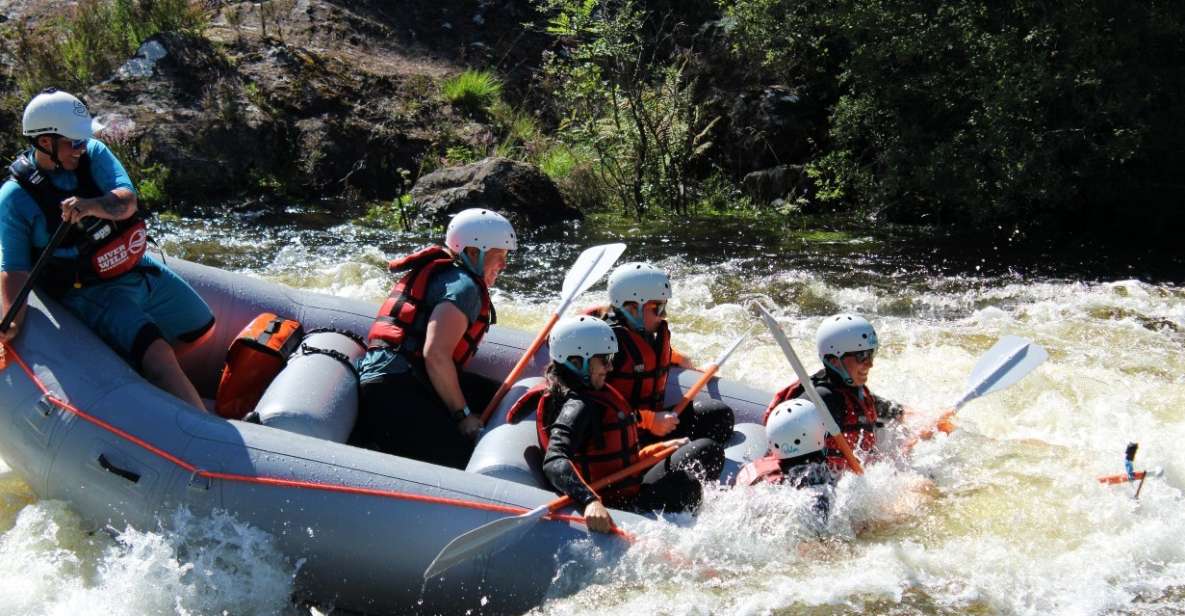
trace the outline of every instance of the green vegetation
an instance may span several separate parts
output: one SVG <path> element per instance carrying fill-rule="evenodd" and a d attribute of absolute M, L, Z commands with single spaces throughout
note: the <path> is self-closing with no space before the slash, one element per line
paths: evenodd
<path fill-rule="evenodd" d="M 458 75 L 445 80 L 441 87 L 444 98 L 450 103 L 461 107 L 470 113 L 477 114 L 485 112 L 500 98 L 502 91 L 502 82 L 488 71 L 466 70 Z"/>
<path fill-rule="evenodd" d="M 46 87 L 53 86 L 70 91 L 82 91 L 108 76 L 134 53 L 145 39 L 157 33 L 169 31 L 198 32 L 206 25 L 208 17 L 197 5 L 185 0 L 81 0 L 73 6 L 61 9 L 62 15 L 30 30 L 16 25 L 7 34 L 15 44 L 13 75 L 25 100 Z"/>
<path fill-rule="evenodd" d="M 413 227 L 415 212 L 410 194 L 404 194 L 399 197 L 388 202 L 373 203 L 367 210 L 363 216 L 355 221 L 359 224 L 371 227 L 394 230 L 409 230 Z"/>
<path fill-rule="evenodd" d="M 1177 94 L 1185 87 L 1184 12 L 1178 3 L 989 2 L 968 0 L 934 3 L 885 3 L 872 0 L 719 0 L 734 25 L 731 39 L 741 65 L 755 67 L 752 74 L 793 86 L 817 101 L 821 146 L 807 163 L 820 201 L 834 209 L 858 210 L 868 216 L 974 230 L 982 228 L 1113 231 L 1115 224 L 1141 233 L 1181 217 L 1177 204 L 1185 186 L 1179 176 L 1185 110 Z"/>
<path fill-rule="evenodd" d="M 686 68 L 692 59 L 690 50 L 669 47 L 677 22 L 655 29 L 643 7 L 629 0 L 609 8 L 591 0 L 539 0 L 540 7 L 550 15 L 546 31 L 567 43 L 565 53 L 552 55 L 545 68 L 545 77 L 555 85 L 556 105 L 565 139 L 585 146 L 595 153 L 591 170 L 606 196 L 639 218 L 654 206 L 685 216 L 694 200 L 691 169 L 711 148 L 710 133 L 717 120 L 693 96 L 696 84 Z"/>
<path fill-rule="evenodd" d="M 161 164 L 154 164 L 142 169 L 137 187 L 140 202 L 149 208 L 157 208 L 169 204 L 170 198 L 167 192 L 167 186 L 170 175 L 170 170 Z"/>

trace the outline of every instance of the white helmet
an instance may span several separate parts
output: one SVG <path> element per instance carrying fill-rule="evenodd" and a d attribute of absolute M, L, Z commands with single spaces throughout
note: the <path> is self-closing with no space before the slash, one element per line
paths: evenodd
<path fill-rule="evenodd" d="M 780 459 L 785 459 L 807 455 L 823 449 L 826 432 L 823 422 L 815 405 L 807 399 L 796 398 L 784 401 L 776 406 L 767 421 L 766 432 L 770 452 Z"/>
<path fill-rule="evenodd" d="M 650 264 L 639 262 L 630 262 L 617 267 L 608 279 L 608 290 L 610 303 L 613 307 L 622 308 L 626 302 L 637 302 L 639 306 L 651 301 L 667 301 L 671 296 L 669 278 L 666 272 Z"/>
<path fill-rule="evenodd" d="M 50 89 L 35 96 L 25 108 L 22 121 L 23 135 L 27 137 L 34 137 L 45 134 L 55 134 L 73 140 L 89 139 L 93 137 L 92 118 L 86 106 L 77 98 L 66 92 Z"/>
<path fill-rule="evenodd" d="M 594 317 L 586 316 L 571 317 L 560 320 L 550 333 L 549 340 L 549 357 L 556 362 L 566 363 L 569 357 L 578 356 L 583 358 L 587 367 L 587 360 L 595 355 L 614 354 L 618 351 L 617 339 L 611 327 L 603 321 Z"/>
<path fill-rule="evenodd" d="M 816 337 L 817 348 L 820 359 L 826 364 L 826 356 L 842 357 L 846 353 L 867 350 L 874 350 L 878 348 L 878 339 L 874 328 L 866 319 L 860 316 L 851 314 L 839 314 L 825 319 L 818 329 Z"/>
<path fill-rule="evenodd" d="M 517 246 L 516 235 L 510 222 L 500 214 L 488 209 L 473 208 L 462 211 L 453 217 L 446 230 L 445 239 L 446 246 L 455 253 L 461 254 L 465 247 L 476 247 L 483 255 L 489 249 L 515 250 Z"/>

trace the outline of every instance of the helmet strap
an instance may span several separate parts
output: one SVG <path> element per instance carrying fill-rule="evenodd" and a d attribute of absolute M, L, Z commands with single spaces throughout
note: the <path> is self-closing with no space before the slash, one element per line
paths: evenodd
<path fill-rule="evenodd" d="M 63 167 L 58 155 L 58 139 L 54 137 L 51 137 L 52 149 L 48 150 L 39 145 L 37 140 L 42 135 L 38 135 L 30 138 L 34 149 L 49 156 L 54 165 L 53 171 L 61 170 Z"/>
<path fill-rule="evenodd" d="M 476 267 L 466 251 L 463 248 L 460 254 L 463 264 L 479 277 L 484 278 L 484 263 L 485 251 L 478 249 L 478 257 Z"/>
<path fill-rule="evenodd" d="M 625 320 L 626 323 L 633 329 L 639 333 L 645 334 L 645 327 L 642 319 L 633 315 L 629 309 L 623 306 L 621 307 L 613 306 L 615 313 Z"/>
<path fill-rule="evenodd" d="M 566 360 L 561 363 L 564 366 L 579 377 L 584 385 L 591 387 L 591 377 L 589 373 L 589 361 L 582 362 L 582 368 L 577 368 L 570 360 Z"/>
<path fill-rule="evenodd" d="M 842 379 L 844 383 L 850 386 L 854 385 L 854 381 L 848 373 L 845 368 L 842 367 L 842 360 L 837 359 L 839 364 L 838 366 L 828 361 L 823 362 L 826 368 L 834 372 Z"/>

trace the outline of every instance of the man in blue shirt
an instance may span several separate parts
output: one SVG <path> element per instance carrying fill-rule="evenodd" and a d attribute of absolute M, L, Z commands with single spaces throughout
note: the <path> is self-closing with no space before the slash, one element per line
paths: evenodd
<path fill-rule="evenodd" d="M 151 382 L 198 408 L 204 408 L 198 393 L 179 365 L 176 353 L 195 345 L 213 332 L 214 318 L 210 308 L 187 283 L 146 252 L 146 230 L 134 188 L 122 164 L 103 143 L 93 138 L 91 117 L 84 103 L 68 93 L 49 89 L 34 97 L 23 112 L 23 132 L 33 146 L 11 163 L 9 179 L 0 186 L 0 305 L 5 314 L 28 280 L 31 268 L 61 223 L 72 227 L 53 254 L 36 286 L 65 306 L 125 358 Z M 22 306 L 8 331 L 0 332 L 0 342 L 8 343 L 19 333 L 26 309 Z"/>

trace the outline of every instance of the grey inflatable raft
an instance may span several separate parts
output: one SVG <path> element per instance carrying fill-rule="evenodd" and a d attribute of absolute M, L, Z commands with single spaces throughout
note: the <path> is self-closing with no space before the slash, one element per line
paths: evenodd
<path fill-rule="evenodd" d="M 612 554 L 627 548 L 619 538 L 588 533 L 582 525 L 568 521 L 541 521 L 525 538 L 497 554 L 463 564 L 424 585 L 421 574 L 440 549 L 454 537 L 493 520 L 539 506 L 556 496 L 542 487 L 532 420 L 504 426 L 501 412 L 481 440 L 467 472 L 355 448 L 339 442 L 349 430 L 340 420 L 296 417 L 272 399 L 269 414 L 280 419 L 267 425 L 227 420 L 192 409 L 148 383 L 63 308 L 34 294 L 20 335 L 0 377 L 0 455 L 42 499 L 63 499 L 94 527 L 159 529 L 179 506 L 200 514 L 220 508 L 273 535 L 279 548 L 299 566 L 296 583 L 300 597 L 347 610 L 378 613 L 518 613 L 542 602 L 560 564 L 581 555 L 561 548 L 583 538 Z M 168 264 L 193 285 L 215 311 L 219 324 L 211 339 L 182 358 L 182 364 L 204 397 L 213 397 L 230 340 L 254 315 L 269 311 L 301 320 L 307 329 L 332 328 L 364 335 L 377 309 L 376 305 L 297 290 L 171 258 Z M 500 381 L 529 344 L 531 334 L 494 327 L 466 370 Z M 701 394 L 724 400 L 736 409 L 739 421 L 757 421 L 771 394 L 718 379 Z M 691 370 L 672 377 L 667 397 L 672 404 L 699 374 Z M 526 374 L 539 376 L 547 356 L 541 349 Z M 321 392 L 298 392 L 293 398 L 308 408 Z M 627 526 L 641 518 L 615 511 L 614 518 Z"/>

